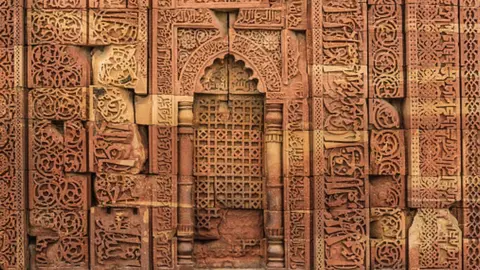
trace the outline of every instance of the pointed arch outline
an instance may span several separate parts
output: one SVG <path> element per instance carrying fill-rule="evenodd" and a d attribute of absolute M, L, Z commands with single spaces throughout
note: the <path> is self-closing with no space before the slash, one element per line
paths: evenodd
<path fill-rule="evenodd" d="M 191 96 L 195 93 L 198 93 L 200 88 L 199 84 L 201 76 L 204 74 L 206 69 L 213 64 L 216 59 L 221 59 L 228 55 L 232 55 L 236 61 L 243 61 L 245 64 L 245 68 L 251 69 L 253 72 L 251 79 L 258 79 L 258 90 L 260 93 L 273 92 L 280 92 L 280 84 L 281 80 L 280 71 L 276 70 L 275 65 L 272 60 L 267 57 L 268 54 L 259 46 L 247 38 L 240 35 L 233 35 L 233 43 L 237 37 L 242 40 L 250 51 L 255 51 L 257 55 L 262 55 L 261 60 L 256 57 L 250 57 L 244 53 L 232 49 L 232 43 L 231 45 L 225 37 L 218 37 L 203 44 L 191 54 L 180 73 L 177 83 L 176 92 L 181 95 Z M 257 59 L 256 61 L 249 59 Z M 264 76 L 268 74 L 271 76 Z"/>

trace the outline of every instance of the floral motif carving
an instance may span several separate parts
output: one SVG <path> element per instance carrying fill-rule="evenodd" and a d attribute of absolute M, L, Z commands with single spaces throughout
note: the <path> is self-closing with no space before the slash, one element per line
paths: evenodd
<path fill-rule="evenodd" d="M 7 269 L 24 268 L 25 266 L 26 252 L 24 247 L 25 235 L 24 212 L 25 211 L 11 210 L 0 208 L 0 221 L 1 235 L 0 250 L 2 251 L 0 257 L 0 267 Z"/>
<path fill-rule="evenodd" d="M 12 8 L 0 8 L 0 21 L 2 21 L 2 24 L 0 26 L 0 48 L 11 48 L 15 45 L 19 45 L 14 42 L 15 41 L 14 36 L 15 28 L 19 26 L 17 24 L 16 26 L 15 10 Z"/>
<path fill-rule="evenodd" d="M 403 59 L 402 26 L 403 22 L 402 15 L 402 6 L 391 2 L 395 1 L 386 1 L 372 5 L 369 11 L 369 52 L 373 55 L 369 59 L 370 85 L 370 97 L 375 98 L 404 98 L 403 67 L 404 63 Z"/>
<path fill-rule="evenodd" d="M 51 122 L 44 120 L 29 122 L 29 135 L 31 139 L 29 144 L 30 162 L 29 162 L 31 170 L 40 177 L 44 177 L 47 179 L 58 177 L 63 175 L 63 166 L 64 140 L 61 133 Z"/>
<path fill-rule="evenodd" d="M 480 133 L 479 0 L 31 0 L 0 0 L 0 93 L 0 269 L 175 269 L 180 268 L 357 269 L 473 269 L 480 263 Z"/>
<path fill-rule="evenodd" d="M 369 117 L 369 122 L 374 128 L 379 130 L 384 129 L 393 129 L 400 128 L 401 119 L 398 110 L 391 104 L 384 100 L 380 99 L 371 99 L 370 107 L 369 108 L 370 112 Z"/>
<path fill-rule="evenodd" d="M 371 264 L 373 269 L 405 269 L 408 265 L 406 261 L 406 247 L 405 240 L 377 240 L 375 239 L 370 241 L 371 249 Z"/>
<path fill-rule="evenodd" d="M 7 48 L 8 49 L 0 48 L 0 89 L 13 89 L 15 85 L 15 73 L 14 50 Z"/>
<path fill-rule="evenodd" d="M 405 179 L 406 176 L 400 175 L 388 175 L 372 176 L 371 174 L 369 185 L 370 185 L 369 196 L 370 207 L 384 207 L 399 208 L 404 209 L 405 207 L 406 182 Z"/>
<path fill-rule="evenodd" d="M 86 209 L 87 205 L 87 191 L 88 177 L 83 175 L 73 175 L 57 176 L 53 178 L 46 178 L 35 172 L 30 174 L 32 183 L 30 183 L 30 192 L 32 195 L 30 198 L 30 207 L 37 209 L 64 209 L 71 210 Z"/>
<path fill-rule="evenodd" d="M 85 88 L 36 88 L 29 91 L 29 117 L 32 119 L 65 121 L 72 120 L 87 120 L 87 92 Z"/>
<path fill-rule="evenodd" d="M 58 237 L 82 237 L 87 235 L 87 229 L 88 225 L 87 216 L 87 210 L 76 210 L 54 209 L 32 209 L 29 213 L 29 218 L 31 231 L 30 234 L 35 236 L 48 235 L 54 235 Z"/>
<path fill-rule="evenodd" d="M 36 266 L 40 268 L 62 267 L 69 268 L 75 267 L 82 268 L 86 268 L 88 265 L 88 239 L 86 238 L 57 237 L 53 236 L 42 236 L 37 238 L 34 256 Z"/>
<path fill-rule="evenodd" d="M 66 122 L 64 125 L 64 157 L 63 157 L 65 169 L 66 172 L 87 172 L 87 131 L 82 122 L 80 121 L 73 121 L 71 122 Z"/>
<path fill-rule="evenodd" d="M 404 134 L 403 130 L 372 130 L 370 138 L 370 174 L 379 175 L 406 175 Z"/>
<path fill-rule="evenodd" d="M 29 47 L 29 67 L 28 86 L 32 88 L 46 88 L 83 87 L 87 86 L 89 79 L 89 64 L 85 62 L 88 58 L 84 51 L 78 47 L 59 45 L 41 45 L 37 46 Z"/>
<path fill-rule="evenodd" d="M 31 10 L 28 15 L 28 25 L 27 29 L 28 35 L 28 40 L 29 44 L 87 44 L 87 16 L 85 11 L 79 10 Z"/>

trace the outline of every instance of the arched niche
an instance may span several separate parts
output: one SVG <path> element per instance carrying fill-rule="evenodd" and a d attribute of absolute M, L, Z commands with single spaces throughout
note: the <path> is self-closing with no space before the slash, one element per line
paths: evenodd
<path fill-rule="evenodd" d="M 194 171 L 195 233 L 193 254 L 198 266 L 211 268 L 223 266 L 228 262 L 234 267 L 243 267 L 259 268 L 266 264 L 266 259 L 263 255 L 265 239 L 264 212 L 266 208 L 264 134 L 264 95 L 258 88 L 259 80 L 254 71 L 242 60 L 237 60 L 232 54 L 227 54 L 223 57 L 213 60 L 209 66 L 205 67 L 204 72 L 198 79 L 196 91 L 193 98 L 194 160 Z M 249 242 L 248 246 L 237 245 Z M 245 226 L 236 226 L 242 222 Z"/>
<path fill-rule="evenodd" d="M 190 55 L 182 70 L 180 71 L 177 83 L 176 91 L 178 95 L 187 96 L 191 96 L 195 93 L 203 91 L 200 82 L 201 76 L 205 75 L 205 70 L 210 67 L 218 59 L 223 59 L 228 55 L 233 57 L 237 60 L 242 60 L 246 68 L 252 70 L 258 80 L 258 90 L 263 93 L 270 92 L 279 92 L 281 89 L 281 77 L 280 72 L 272 60 L 267 57 L 268 53 L 252 41 L 247 38 L 240 35 L 232 35 L 232 43 L 231 47 L 225 38 L 219 37 L 213 39 L 203 44 Z M 240 51 L 233 48 L 244 48 Z M 242 46 L 236 45 L 234 44 L 242 44 Z"/>

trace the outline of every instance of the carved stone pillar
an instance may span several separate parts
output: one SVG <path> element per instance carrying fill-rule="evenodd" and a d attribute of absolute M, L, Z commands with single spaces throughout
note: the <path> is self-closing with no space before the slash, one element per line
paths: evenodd
<path fill-rule="evenodd" d="M 282 124 L 283 120 L 281 104 L 267 104 L 266 109 L 266 129 L 265 138 L 266 160 L 266 192 L 267 202 L 265 214 L 265 227 L 268 244 L 267 253 L 267 266 L 270 268 L 283 268 L 285 264 L 283 239 L 284 235 L 283 230 L 283 194 L 282 171 L 282 143 L 283 135 Z"/>
<path fill-rule="evenodd" d="M 181 101 L 178 105 L 178 136 L 179 140 L 178 157 L 179 164 L 178 165 L 179 176 L 178 181 L 178 226 L 177 230 L 178 242 L 178 265 L 193 265 L 192 255 L 193 251 L 193 230 L 194 222 L 193 199 L 193 129 L 192 125 L 193 117 L 193 101 Z"/>

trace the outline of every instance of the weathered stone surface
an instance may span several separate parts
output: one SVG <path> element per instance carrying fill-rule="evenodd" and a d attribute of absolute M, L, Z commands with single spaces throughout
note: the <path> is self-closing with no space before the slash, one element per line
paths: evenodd
<path fill-rule="evenodd" d="M 87 100 L 88 100 L 86 88 L 36 88 L 29 91 L 28 100 L 29 105 L 28 112 L 29 119 L 46 120 L 66 121 L 73 120 L 87 120 Z"/>
<path fill-rule="evenodd" d="M 90 247 L 91 261 L 90 265 L 92 269 L 110 269 L 114 268 L 135 269 L 147 269 L 149 265 L 149 236 L 150 232 L 148 223 L 149 219 L 149 212 L 147 208 L 106 208 L 92 207 L 90 213 L 91 217 L 90 228 Z"/>
<path fill-rule="evenodd" d="M 430 269 L 434 268 L 455 269 L 461 269 L 462 255 L 462 234 L 455 217 L 450 213 L 448 209 L 439 209 L 423 208 L 418 210 L 414 218 L 412 225 L 409 230 L 409 267 L 417 269 Z"/>
<path fill-rule="evenodd" d="M 140 43 L 136 45 L 113 45 L 94 49 L 92 58 L 93 80 L 94 84 L 107 85 L 130 89 L 134 89 L 135 93 L 140 94 L 146 94 L 147 92 L 146 84 L 147 78 L 147 64 L 146 43 Z"/>
<path fill-rule="evenodd" d="M 0 269 L 195 269 L 199 268 L 286 269 L 478 269 L 480 226 L 480 105 L 479 0 L 35 0 L 0 0 L 0 203 Z"/>
<path fill-rule="evenodd" d="M 136 125 L 132 124 L 122 124 L 103 122 L 98 123 L 92 123 L 89 127 L 90 147 L 90 157 L 89 161 L 90 167 L 90 172 L 99 173 L 103 172 L 108 173 L 118 173 L 137 174 L 143 171 L 145 166 L 145 162 L 148 154 L 148 150 L 145 146 L 146 140 L 144 132 Z"/>
<path fill-rule="evenodd" d="M 111 123 L 135 123 L 134 119 L 135 115 L 134 106 L 133 95 L 132 91 L 112 86 L 91 86 L 89 90 L 90 100 L 89 109 L 90 107 L 89 118 L 90 121 L 98 122 L 101 121 Z"/>

